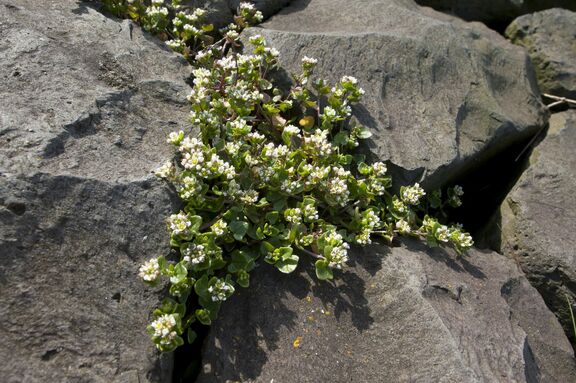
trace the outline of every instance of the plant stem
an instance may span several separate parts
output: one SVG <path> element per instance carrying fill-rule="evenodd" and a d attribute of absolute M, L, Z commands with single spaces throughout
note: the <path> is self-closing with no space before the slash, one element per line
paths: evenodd
<path fill-rule="evenodd" d="M 568 294 L 565 294 L 565 295 L 568 305 L 570 313 L 573 326 L 574 335 L 576 338 L 576 322 L 572 308 L 572 304 L 570 301 Z"/>

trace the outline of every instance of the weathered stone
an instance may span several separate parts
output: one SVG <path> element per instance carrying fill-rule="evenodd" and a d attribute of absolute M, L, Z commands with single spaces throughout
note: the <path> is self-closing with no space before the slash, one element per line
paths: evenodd
<path fill-rule="evenodd" d="M 364 2 L 362 6 L 345 0 L 313 0 L 309 2 L 295 2 L 258 28 L 251 28 L 244 32 L 244 37 L 260 33 L 281 52 L 280 63 L 288 72 L 298 72 L 301 58 L 307 56 L 319 59 L 317 74 L 333 82 L 345 75 L 355 76 L 366 92 L 361 105 L 352 109 L 356 118 L 372 130 L 373 136 L 369 145 L 375 155 L 402 168 L 395 175 L 400 182 L 412 182 L 424 179 L 426 186 L 433 187 L 450 181 L 533 134 L 545 123 L 547 116 L 541 104 L 532 69 L 525 53 L 482 25 L 465 23 L 428 9 L 424 10 L 410 0 L 372 0 Z"/>
<path fill-rule="evenodd" d="M 572 0 L 415 0 L 419 4 L 432 7 L 438 10 L 456 15 L 468 21 L 480 21 L 498 29 L 503 29 L 513 20 L 519 16 L 555 7 L 576 10 L 576 3 Z"/>
<path fill-rule="evenodd" d="M 530 159 L 530 165 L 502 206 L 502 235 L 501 244 L 503 253 L 517 260 L 533 285 L 539 290 L 547 304 L 558 315 L 569 334 L 573 333 L 567 295 L 573 303 L 576 299 L 576 256 L 574 250 L 576 243 L 574 236 L 576 211 L 576 157 L 574 149 L 576 145 L 576 111 L 570 111 L 552 115 L 548 136 L 534 149 Z"/>
<path fill-rule="evenodd" d="M 187 63 L 132 23 L 108 18 L 82 2 L 70 0 L 0 0 L 0 208 L 0 338 L 4 341 L 0 353 L 0 382 L 151 382 L 170 381 L 171 358 L 160 358 L 145 330 L 151 312 L 163 295 L 145 286 L 137 277 L 138 267 L 144 260 L 160 255 L 168 249 L 164 220 L 175 206 L 170 190 L 151 176 L 151 171 L 172 156 L 171 149 L 163 143 L 168 132 L 186 127 L 189 108 L 185 98 L 190 70 Z"/>
<path fill-rule="evenodd" d="M 471 251 L 468 257 L 459 259 L 442 249 L 429 250 L 417 241 L 409 240 L 401 247 L 391 248 L 375 246 L 353 252 L 353 266 L 336 274 L 334 282 L 318 282 L 311 268 L 302 267 L 304 262 L 311 264 L 313 260 L 302 257 L 299 271 L 294 275 L 282 275 L 265 264 L 253 273 L 250 289 L 242 289 L 225 304 L 217 321 L 212 326 L 203 353 L 204 371 L 198 381 L 203 383 L 231 381 L 254 382 L 494 382 L 558 382 L 576 380 L 576 366 L 571 347 L 554 315 L 547 309 L 542 299 L 511 260 L 494 252 Z"/>
<path fill-rule="evenodd" d="M 570 98 L 576 98 L 576 13 L 562 9 L 551 9 L 544 11 L 519 17 L 506 30 L 506 36 L 514 43 L 526 48 L 535 66 L 539 86 L 542 92 Z"/>

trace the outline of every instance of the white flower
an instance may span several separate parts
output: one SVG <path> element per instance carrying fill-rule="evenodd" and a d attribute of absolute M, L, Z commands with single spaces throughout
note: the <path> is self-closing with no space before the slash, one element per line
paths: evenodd
<path fill-rule="evenodd" d="M 351 76 L 343 76 L 341 80 L 342 83 L 348 83 L 354 85 L 356 85 L 358 82 L 356 78 Z"/>
<path fill-rule="evenodd" d="M 257 191 L 255 190 L 247 190 L 242 193 L 239 198 L 241 202 L 245 203 L 246 204 L 254 204 L 258 201 L 259 195 Z"/>
<path fill-rule="evenodd" d="M 284 211 L 284 215 L 286 220 L 287 221 L 294 224 L 298 224 L 301 223 L 302 219 L 302 213 L 301 209 L 297 208 L 292 208 L 294 209 L 287 209 Z"/>
<path fill-rule="evenodd" d="M 178 335 L 175 330 L 176 325 L 177 323 L 174 314 L 164 314 L 151 323 L 150 327 L 151 326 L 154 331 L 153 337 L 160 339 L 159 340 L 160 345 L 170 345 Z"/>
<path fill-rule="evenodd" d="M 290 135 L 294 135 L 298 136 L 300 133 L 300 129 L 297 127 L 293 125 L 286 125 L 288 126 L 284 127 L 283 132 L 284 132 Z"/>
<path fill-rule="evenodd" d="M 426 194 L 417 182 L 413 186 L 404 188 L 404 189 L 401 195 L 402 200 L 406 203 L 413 205 L 417 205 L 419 202 L 420 198 Z"/>
<path fill-rule="evenodd" d="M 332 146 L 328 139 L 328 131 L 324 130 L 316 129 L 313 134 L 305 138 L 305 146 L 311 154 L 317 156 L 322 157 L 330 155 L 332 152 Z"/>
<path fill-rule="evenodd" d="M 238 32 L 234 30 L 229 30 L 231 31 L 226 32 L 226 37 L 231 40 L 235 40 L 239 37 L 239 33 Z"/>
<path fill-rule="evenodd" d="M 367 229 L 372 229 L 377 226 L 380 225 L 381 221 L 377 214 L 372 210 L 367 210 L 363 215 L 361 222 L 362 226 L 363 226 Z"/>
<path fill-rule="evenodd" d="M 221 302 L 226 300 L 234 291 L 234 287 L 230 284 L 220 279 L 218 279 L 215 284 L 209 287 L 208 291 L 211 295 L 211 300 L 215 302 Z"/>
<path fill-rule="evenodd" d="M 196 8 L 194 12 L 193 11 L 193 16 L 198 17 L 196 18 L 200 18 L 202 17 L 206 14 L 206 10 L 201 8 Z"/>
<path fill-rule="evenodd" d="M 443 225 L 436 229 L 435 236 L 437 239 L 443 242 L 448 242 L 449 240 L 450 232 L 447 226 Z"/>
<path fill-rule="evenodd" d="M 211 226 L 211 230 L 216 236 L 220 236 L 224 235 L 227 229 L 227 223 L 223 220 L 221 219 L 219 220 Z"/>
<path fill-rule="evenodd" d="M 172 161 L 166 161 L 162 166 L 155 170 L 154 174 L 159 177 L 162 178 L 168 178 L 172 177 L 175 173 L 176 170 L 174 165 L 173 165 Z"/>
<path fill-rule="evenodd" d="M 240 10 L 247 10 L 252 11 L 250 10 L 255 10 L 255 8 L 254 4 L 247 2 L 242 2 L 239 4 Z"/>
<path fill-rule="evenodd" d="M 401 219 L 397 221 L 395 225 L 396 228 L 400 234 L 408 234 L 411 232 L 411 228 L 407 221 L 403 220 L 405 219 Z"/>
<path fill-rule="evenodd" d="M 394 200 L 393 198 L 392 204 L 393 208 L 396 212 L 401 213 L 401 214 L 406 212 L 406 206 L 402 201 L 395 198 Z"/>
<path fill-rule="evenodd" d="M 197 178 L 193 176 L 186 176 L 181 179 L 180 183 L 176 183 L 175 186 L 181 198 L 185 200 L 189 200 L 198 194 L 202 190 L 202 186 L 201 182 L 199 182 Z"/>
<path fill-rule="evenodd" d="M 371 244 L 372 242 L 370 237 L 371 231 L 369 230 L 363 230 L 362 232 L 356 235 L 355 239 L 357 244 L 364 245 Z"/>
<path fill-rule="evenodd" d="M 153 6 L 149 6 L 146 10 L 146 14 L 152 17 L 160 15 L 165 16 L 169 15 L 168 14 L 168 9 L 164 7 Z M 162 4 L 161 2 L 160 5 Z"/>
<path fill-rule="evenodd" d="M 225 145 L 225 151 L 232 156 L 235 156 L 238 152 L 240 149 L 240 143 L 236 142 L 227 142 Z"/>
<path fill-rule="evenodd" d="M 190 263 L 190 264 L 195 265 L 202 263 L 206 259 L 207 255 L 204 249 L 203 245 L 192 244 L 182 250 L 183 260 Z"/>
<path fill-rule="evenodd" d="M 288 194 L 292 194 L 293 193 L 301 186 L 300 182 L 287 179 L 286 178 L 281 185 L 281 190 L 284 192 Z"/>
<path fill-rule="evenodd" d="M 387 165 L 382 162 L 376 162 L 372 164 L 372 169 L 375 175 L 380 177 L 385 175 L 387 171 Z"/>
<path fill-rule="evenodd" d="M 311 204 L 307 204 L 302 206 L 302 213 L 304 217 L 305 220 L 310 222 L 318 220 L 319 218 L 318 212 L 315 206 Z"/>
<path fill-rule="evenodd" d="M 302 63 L 307 66 L 313 66 L 317 64 L 318 62 L 318 60 L 314 58 L 309 58 L 311 57 L 304 56 L 302 59 Z"/>
<path fill-rule="evenodd" d="M 182 141 L 184 138 L 184 133 L 182 130 L 177 133 L 178 132 L 171 132 L 168 137 L 167 139 L 167 143 L 175 145 L 179 145 Z"/>
<path fill-rule="evenodd" d="M 169 40 L 165 41 L 165 44 L 170 48 L 174 50 L 177 50 L 183 47 L 184 46 L 183 41 L 179 39 L 174 39 L 176 40 Z"/>
<path fill-rule="evenodd" d="M 186 234 L 188 233 L 188 230 L 191 225 L 191 223 L 187 215 L 183 212 L 179 212 L 181 213 L 171 215 L 168 219 L 168 225 L 170 230 L 172 231 L 173 235 Z"/>
<path fill-rule="evenodd" d="M 144 281 L 149 282 L 153 282 L 157 280 L 160 275 L 160 270 L 157 258 L 153 258 L 146 262 L 140 267 L 139 271 L 139 275 Z"/>
<path fill-rule="evenodd" d="M 336 116 L 336 110 L 329 106 L 326 106 L 323 111 L 324 116 L 330 118 L 335 118 Z"/>
<path fill-rule="evenodd" d="M 270 48 L 266 47 L 265 49 L 264 47 L 264 51 L 269 54 L 273 57 L 278 57 L 280 53 L 276 48 Z"/>

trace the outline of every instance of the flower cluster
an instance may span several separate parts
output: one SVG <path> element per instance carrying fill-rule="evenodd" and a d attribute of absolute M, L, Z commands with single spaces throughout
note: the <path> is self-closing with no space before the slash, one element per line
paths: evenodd
<path fill-rule="evenodd" d="M 162 314 L 148 326 L 148 331 L 160 350 L 165 351 L 169 351 L 182 344 L 183 342 L 179 335 L 179 321 L 178 314 Z"/>
<path fill-rule="evenodd" d="M 160 275 L 160 270 L 158 260 L 154 258 L 148 261 L 141 266 L 139 270 L 139 276 L 146 282 L 151 283 L 156 282 Z"/>
<path fill-rule="evenodd" d="M 427 194 L 419 184 L 402 186 L 398 195 L 391 194 L 392 181 L 383 162 L 370 162 L 353 150 L 364 140 L 372 136 L 367 128 L 351 123 L 352 109 L 364 93 L 355 77 L 344 76 L 333 84 L 313 77 L 318 61 L 305 55 L 302 59 L 302 72 L 293 76 L 294 82 L 288 91 L 279 87 L 265 76 L 277 67 L 279 51 L 266 45 L 264 37 L 241 31 L 247 26 L 262 21 L 262 15 L 252 3 L 240 3 L 234 23 L 221 30 L 221 40 L 214 41 L 211 26 L 204 23 L 205 10 L 183 11 L 174 0 L 170 6 L 159 0 L 155 0 L 137 12 L 137 20 L 149 30 L 170 39 L 166 44 L 189 59 L 194 68 L 191 91 L 189 95 L 191 132 L 179 131 L 170 133 L 166 141 L 175 147 L 175 158 L 162 166 L 154 173 L 172 184 L 182 201 L 182 210 L 167 219 L 172 255 L 147 261 L 139 270 L 140 278 L 153 285 L 165 276 L 170 282 L 169 292 L 174 299 L 167 300 L 154 313 L 155 319 L 148 329 L 159 350 L 169 351 L 181 344 L 183 332 L 188 331 L 189 342 L 195 338 L 190 324 L 196 321 L 207 326 L 217 317 L 221 304 L 235 292 L 235 286 L 248 287 L 251 273 L 258 262 L 264 261 L 283 273 L 292 273 L 301 262 L 313 260 L 317 277 L 322 280 L 330 279 L 349 261 L 350 243 L 367 245 L 378 237 L 391 241 L 400 234 L 424 238 L 432 245 L 449 243 L 460 253 L 472 246 L 472 238 L 458 226 L 448 226 L 426 215 L 422 203 Z M 461 188 L 448 189 L 448 205 L 455 206 L 460 203 Z M 242 53 L 241 32 L 246 48 Z"/>
<path fill-rule="evenodd" d="M 426 193 L 420 186 L 417 182 L 413 186 L 407 187 L 403 187 L 400 192 L 402 201 L 408 204 L 413 205 L 418 205 L 420 201 L 421 197 L 423 197 Z"/>

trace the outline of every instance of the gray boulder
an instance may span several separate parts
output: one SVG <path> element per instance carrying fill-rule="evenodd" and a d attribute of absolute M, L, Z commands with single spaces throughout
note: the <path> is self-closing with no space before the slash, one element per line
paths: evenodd
<path fill-rule="evenodd" d="M 373 136 L 368 146 L 379 159 L 388 160 L 401 168 L 394 174 L 401 183 L 425 180 L 425 186 L 434 187 L 450 181 L 479 166 L 486 160 L 509 149 L 512 145 L 531 137 L 546 121 L 547 115 L 542 106 L 530 63 L 525 53 L 494 32 L 479 24 L 468 24 L 429 9 L 423 9 L 410 0 L 367 0 L 360 5 L 345 0 L 314 0 L 295 2 L 259 27 L 244 31 L 244 38 L 258 33 L 281 52 L 280 63 L 287 72 L 298 73 L 302 57 L 307 56 L 319 59 L 317 74 L 333 82 L 345 75 L 355 76 L 366 93 L 360 106 L 352 110 L 356 119 L 371 129 Z"/>
<path fill-rule="evenodd" d="M 170 382 L 171 358 L 160 358 L 145 330 L 151 311 L 164 295 L 145 286 L 137 277 L 139 265 L 145 260 L 163 254 L 169 248 L 164 220 L 176 206 L 170 191 L 150 173 L 172 155 L 170 148 L 163 143 L 168 132 L 185 127 L 189 108 L 185 99 L 190 71 L 187 63 L 130 22 L 110 19 L 81 2 L 70 0 L 0 0 L 0 202 L 0 338 L 4 341 L 0 353 L 0 382 Z"/>
<path fill-rule="evenodd" d="M 548 310 L 542 299 L 511 260 L 494 252 L 471 251 L 468 257 L 458 258 L 443 249 L 430 250 L 415 240 L 406 240 L 401 247 L 392 248 L 376 246 L 353 252 L 351 267 L 336 273 L 334 282 L 317 281 L 312 269 L 303 265 L 313 261 L 304 257 L 295 275 L 282 275 L 265 264 L 254 272 L 250 288 L 241 290 L 224 305 L 217 321 L 213 324 L 203 352 L 203 370 L 198 382 L 487 382 L 567 382 L 576 380 L 576 365 L 571 347 L 554 315 Z"/>
<path fill-rule="evenodd" d="M 542 92 L 570 98 L 576 98 L 576 13 L 562 9 L 552 9 L 524 16 L 513 21 L 506 30 L 506 36 L 514 43 L 526 48 L 535 66 L 539 86 Z"/>
<path fill-rule="evenodd" d="M 419 4 L 432 7 L 437 10 L 450 13 L 469 21 L 481 21 L 497 29 L 503 29 L 513 20 L 519 16 L 547 9 L 556 7 L 576 10 L 576 3 L 572 0 L 415 0 Z"/>
<path fill-rule="evenodd" d="M 517 260 L 533 285 L 539 290 L 547 304 L 560 318 L 568 334 L 573 334 L 567 297 L 574 303 L 576 299 L 576 241 L 574 237 L 576 210 L 576 157 L 574 149 L 576 142 L 576 111 L 568 111 L 552 115 L 548 135 L 534 150 L 530 158 L 530 165 L 502 205 L 501 212 L 502 228 L 501 247 L 503 253 Z"/>

